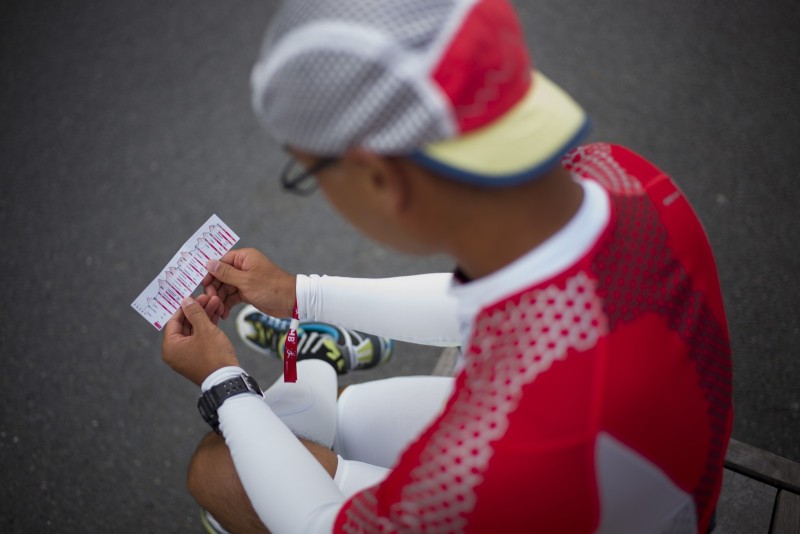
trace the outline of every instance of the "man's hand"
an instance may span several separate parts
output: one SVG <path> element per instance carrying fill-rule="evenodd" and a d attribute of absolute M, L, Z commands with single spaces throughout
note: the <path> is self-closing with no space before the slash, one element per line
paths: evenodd
<path fill-rule="evenodd" d="M 211 260 L 207 266 L 209 273 L 202 282 L 206 296 L 217 297 L 221 300 L 223 307 L 221 318 L 227 318 L 232 308 L 241 302 L 253 305 L 266 314 L 278 317 L 291 317 L 295 301 L 296 277 L 284 271 L 275 265 L 257 250 L 250 248 L 229 251 L 219 261 Z"/>
<path fill-rule="evenodd" d="M 219 298 L 202 295 L 195 300 L 188 296 L 181 304 L 181 308 L 165 325 L 162 344 L 162 358 L 174 370 L 199 386 L 208 375 L 223 367 L 239 365 L 234 349 L 227 337 L 216 325 L 222 304 Z"/>

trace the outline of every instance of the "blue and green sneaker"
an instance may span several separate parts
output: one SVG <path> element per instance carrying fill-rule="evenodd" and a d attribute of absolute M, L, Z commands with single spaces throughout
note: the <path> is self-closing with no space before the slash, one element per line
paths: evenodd
<path fill-rule="evenodd" d="M 384 337 L 368 334 L 322 322 L 301 321 L 298 330 L 298 362 L 307 359 L 318 359 L 329 362 L 340 375 L 353 370 L 371 369 L 387 361 L 392 357 L 394 345 L 393 340 Z M 240 338 L 251 348 L 262 354 L 281 359 L 285 340 L 289 330 L 290 320 L 277 318 L 265 314 L 252 306 L 247 306 L 237 315 L 236 326 Z"/>

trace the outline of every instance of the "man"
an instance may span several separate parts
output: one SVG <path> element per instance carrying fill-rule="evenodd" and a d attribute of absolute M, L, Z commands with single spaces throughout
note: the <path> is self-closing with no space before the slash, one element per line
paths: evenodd
<path fill-rule="evenodd" d="M 402 252 L 450 254 L 457 266 L 455 274 L 372 281 L 289 276 L 255 250 L 234 251 L 209 266 L 206 294 L 183 307 L 164 330 L 164 360 L 215 399 L 205 414 L 225 438 L 210 434 L 200 445 L 190 468 L 190 492 L 230 531 L 317 532 L 385 531 L 488 532 L 707 532 L 712 521 L 731 424 L 729 341 L 716 270 L 701 224 L 676 186 L 662 171 L 626 148 L 597 144 L 574 148 L 587 129 L 585 113 L 561 89 L 531 67 L 516 15 L 504 0 L 360 0 L 299 0 L 285 4 L 272 23 L 253 77 L 255 109 L 268 129 L 306 171 L 283 176 L 286 187 L 303 188 L 315 180 L 331 204 L 363 233 Z M 335 402 L 335 367 L 313 359 L 299 362 L 297 385 L 275 384 L 262 397 L 237 362 L 232 346 L 213 322 L 243 301 L 270 315 L 288 317 L 297 302 L 298 318 L 335 322 L 381 336 L 424 330 L 421 341 L 449 343 L 459 336 L 464 356 L 455 382 L 430 384 L 433 395 L 408 409 L 425 423 L 414 432 L 384 440 L 382 431 L 356 433 L 343 405 L 395 415 L 397 403 L 372 403 L 384 390 Z M 363 456 L 394 443 L 402 446 L 374 463 Z M 358 435 L 363 450 L 346 453 Z M 389 301 L 412 313 L 397 314 Z"/>

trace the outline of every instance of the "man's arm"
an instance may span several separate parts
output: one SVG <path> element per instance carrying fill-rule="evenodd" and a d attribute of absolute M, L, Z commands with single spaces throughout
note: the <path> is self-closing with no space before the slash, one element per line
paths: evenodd
<path fill-rule="evenodd" d="M 231 397 L 218 408 L 220 426 L 240 480 L 259 518 L 274 533 L 286 532 L 329 531 L 345 498 L 328 472 L 275 414 L 259 394 L 249 393 Z M 204 391 L 242 373 L 232 345 L 225 335 L 212 321 L 220 303 L 204 295 L 196 301 L 188 297 L 165 327 L 161 355 L 173 369 L 200 386 Z M 205 309 L 198 301 L 206 302 Z"/>
<path fill-rule="evenodd" d="M 240 480 L 254 509 L 263 523 L 274 533 L 319 532 L 330 532 L 334 521 L 345 499 L 331 476 L 302 443 L 258 396 L 242 395 L 228 401 L 219 409 L 220 429 L 224 437 Z"/>
<path fill-rule="evenodd" d="M 449 273 L 438 273 L 378 279 L 299 275 L 295 277 L 284 271 L 255 249 L 237 249 L 229 252 L 218 261 L 208 262 L 209 273 L 203 281 L 206 296 L 219 298 L 223 304 L 221 318 L 227 318 L 232 307 L 240 303 L 249 303 L 268 315 L 290 317 L 296 297 L 300 318 L 330 323 L 353 329 L 402 341 L 439 346 L 458 346 L 461 341 L 456 314 L 456 302 L 449 292 L 453 276 Z"/>
<path fill-rule="evenodd" d="M 310 320 L 332 323 L 348 328 L 401 341 L 438 346 L 458 346 L 461 340 L 456 315 L 456 300 L 448 293 L 453 275 L 449 273 L 434 273 L 420 275 L 377 279 L 298 275 L 296 290 L 300 318 Z"/>

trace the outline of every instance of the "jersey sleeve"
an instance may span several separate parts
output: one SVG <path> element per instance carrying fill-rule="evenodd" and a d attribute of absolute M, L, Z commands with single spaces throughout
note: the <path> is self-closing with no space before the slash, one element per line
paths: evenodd
<path fill-rule="evenodd" d="M 434 273 L 421 275 L 376 279 L 309 275 L 298 275 L 297 280 L 298 311 L 301 319 L 326 322 L 372 334 L 407 342 L 437 346 L 458 346 L 461 340 L 456 315 L 456 300 L 448 293 L 453 275 L 449 273 Z"/>

